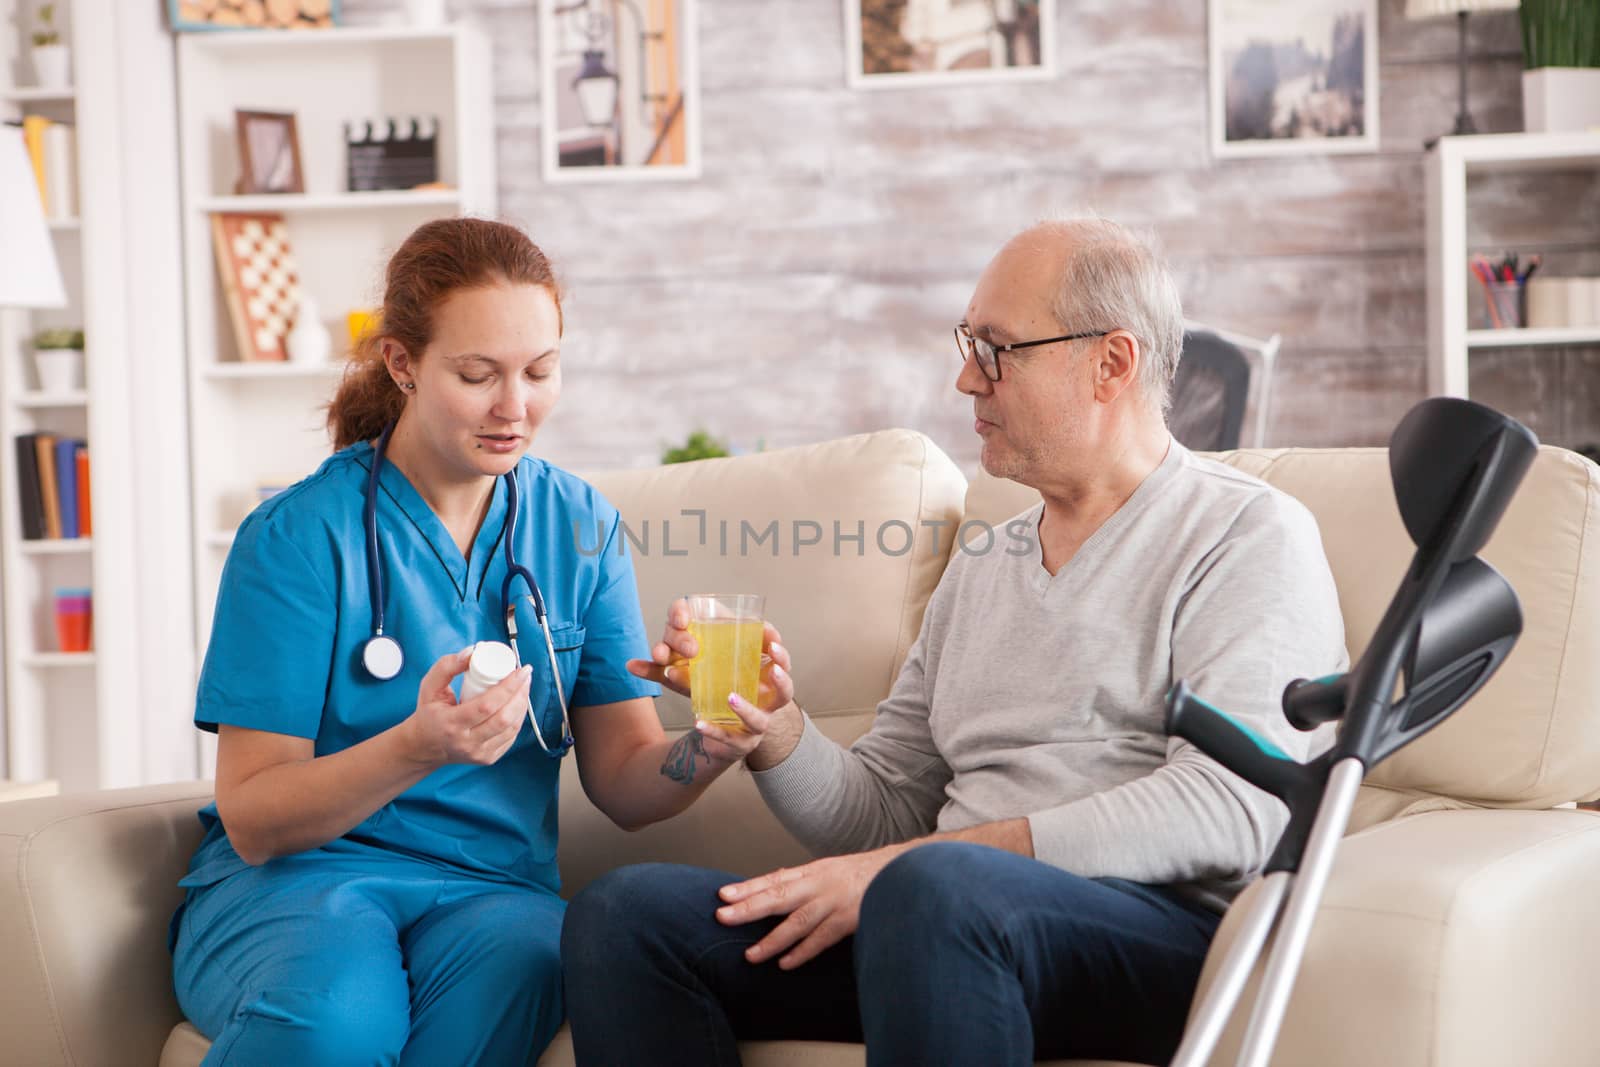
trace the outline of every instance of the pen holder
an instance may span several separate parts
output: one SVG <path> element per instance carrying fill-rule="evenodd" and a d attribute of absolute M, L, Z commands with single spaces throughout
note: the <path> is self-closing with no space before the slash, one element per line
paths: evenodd
<path fill-rule="evenodd" d="M 89 652 L 92 646 L 92 602 L 91 591 L 86 588 L 56 588 L 55 593 L 55 618 L 59 652 Z"/>
<path fill-rule="evenodd" d="M 1485 324 L 1488 328 L 1499 329 L 1513 329 L 1522 328 L 1524 321 L 1522 309 L 1522 284 L 1515 281 L 1487 283 L 1486 290 L 1488 320 Z"/>

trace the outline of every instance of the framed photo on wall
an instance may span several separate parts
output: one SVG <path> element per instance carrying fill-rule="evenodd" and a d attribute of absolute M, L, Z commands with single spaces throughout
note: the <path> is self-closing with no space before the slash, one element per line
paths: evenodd
<path fill-rule="evenodd" d="M 235 110 L 236 135 L 240 161 L 240 177 L 235 191 L 241 194 L 285 193 L 304 193 L 304 182 L 294 113 Z"/>
<path fill-rule="evenodd" d="M 175 32 L 328 28 L 341 22 L 341 0 L 166 0 L 170 28 Z"/>
<path fill-rule="evenodd" d="M 847 80 L 853 88 L 883 88 L 940 84 L 963 81 L 1053 77 L 1055 73 L 1055 0 L 844 0 L 847 68 Z"/>
<path fill-rule="evenodd" d="M 547 181 L 626 180 L 697 178 L 700 173 L 700 109 L 697 40 L 697 0 L 539 0 L 540 21 L 544 174 Z"/>
<path fill-rule="evenodd" d="M 1209 0 L 1209 60 L 1211 147 L 1215 157 L 1250 156 L 1292 153 L 1369 152 L 1378 148 L 1378 0 Z"/>

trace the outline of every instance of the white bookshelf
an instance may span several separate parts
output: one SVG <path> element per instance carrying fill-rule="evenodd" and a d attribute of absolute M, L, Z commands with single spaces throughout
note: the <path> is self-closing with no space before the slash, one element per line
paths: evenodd
<path fill-rule="evenodd" d="M 1426 158 L 1428 386 L 1431 395 L 1468 396 L 1469 359 L 1472 349 L 1600 343 L 1600 326 L 1556 329 L 1470 329 L 1468 320 L 1469 264 L 1467 237 L 1468 204 L 1467 183 L 1471 175 L 1491 172 L 1590 169 L 1600 170 L 1600 133 L 1508 134 L 1442 137 Z"/>
<path fill-rule="evenodd" d="M 19 391 L 13 400 L 16 406 L 23 409 L 66 409 L 84 407 L 88 404 L 88 394 L 86 390 L 79 390 L 61 393 L 48 393 L 30 389 L 24 389 Z"/>
<path fill-rule="evenodd" d="M 34 556 L 88 554 L 92 551 L 92 537 L 78 537 L 67 539 L 25 540 L 20 543 L 19 550 L 25 556 Z"/>
<path fill-rule="evenodd" d="M 459 214 L 494 215 L 496 202 L 490 48 L 485 34 L 469 24 L 438 29 L 348 28 L 320 31 L 182 35 L 178 42 L 178 83 L 184 228 L 190 458 L 192 487 L 193 609 L 197 663 L 207 644 L 218 581 L 239 520 L 258 502 L 257 486 L 288 484 L 312 472 L 331 450 L 323 411 L 342 373 L 347 311 L 374 307 L 381 297 L 382 271 L 390 254 L 415 227 L 428 219 Z M 303 291 L 315 298 L 335 342 L 335 362 L 321 366 L 239 361 L 210 243 L 210 215 L 230 211 L 283 213 Z M 347 193 L 344 122 L 390 116 L 438 116 L 440 189 Z M 292 112 L 296 115 L 305 193 L 277 195 L 235 195 L 234 109 Z M 206 735 L 199 751 L 202 772 L 211 768 L 215 745 Z"/>
<path fill-rule="evenodd" d="M 439 209 L 448 212 L 458 211 L 463 200 L 458 190 L 401 190 L 397 191 L 372 191 L 317 194 L 235 195 L 200 198 L 194 205 L 196 211 L 205 216 L 215 212 L 245 212 L 272 211 L 288 214 L 315 212 L 344 212 L 406 208 L 422 210 Z"/>
<path fill-rule="evenodd" d="M 57 89 L 44 89 L 32 87 L 12 87 L 0 91 L 0 99 L 13 104 L 70 103 L 76 99 L 76 89 L 72 87 Z M 16 4 L 9 4 L 12 10 L 16 9 Z M 68 5 L 64 4 L 60 6 L 64 10 Z"/>
<path fill-rule="evenodd" d="M 0 312 L 0 625 L 4 635 L 4 777 L 19 781 L 56 779 L 66 792 L 191 776 L 192 753 L 158 755 L 164 734 L 148 727 L 167 709 L 149 697 L 164 690 L 145 676 L 168 665 L 161 648 L 148 646 L 152 633 L 190 625 L 187 594 L 177 618 L 162 615 L 169 602 L 146 594 L 144 583 L 166 560 L 146 551 L 138 507 L 142 488 L 170 474 L 173 466 L 140 446 L 146 420 L 166 420 L 167 412 L 141 402 L 171 361 L 161 346 L 180 317 L 174 241 L 140 240 L 139 227 L 176 223 L 176 170 L 158 135 L 174 114 L 148 75 L 151 66 L 171 68 L 171 45 L 153 5 L 125 5 L 112 0 L 59 0 L 56 22 L 70 48 L 77 83 L 68 90 L 43 90 L 11 80 L 31 76 L 25 41 L 39 6 L 31 0 L 0 0 L 0 119 L 37 114 L 75 127 L 78 210 L 48 222 L 69 298 L 66 309 Z M 38 430 L 89 442 L 94 539 L 23 540 L 14 438 Z M 43 394 L 33 379 L 29 340 L 40 328 L 81 327 L 88 338 L 83 390 Z M 53 590 L 62 586 L 89 587 L 93 594 L 93 652 L 59 652 L 53 614 Z M 137 300 L 130 295 L 130 267 L 141 271 Z M 191 647 L 175 650 L 187 662 Z"/>
<path fill-rule="evenodd" d="M 344 363 L 336 362 L 318 366 L 312 366 L 270 362 L 234 362 L 213 364 L 200 369 L 201 376 L 214 381 L 248 381 L 301 380 L 313 384 L 336 378 L 343 372 Z"/>
<path fill-rule="evenodd" d="M 93 652 L 77 653 L 32 653 L 21 658 L 26 667 L 36 670 L 48 670 L 82 668 L 93 668 L 96 664 L 96 657 Z"/>

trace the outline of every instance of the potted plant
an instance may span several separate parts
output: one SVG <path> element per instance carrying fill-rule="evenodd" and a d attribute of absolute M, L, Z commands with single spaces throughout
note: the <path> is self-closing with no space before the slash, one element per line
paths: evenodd
<path fill-rule="evenodd" d="M 31 57 L 39 87 L 47 89 L 67 89 L 70 84 L 70 60 L 68 46 L 63 42 L 55 21 L 56 2 L 41 4 L 37 10 L 34 30 L 31 36 L 32 46 Z"/>
<path fill-rule="evenodd" d="M 683 446 L 666 449 L 663 453 L 661 463 L 666 464 L 697 461 L 703 459 L 725 457 L 730 454 L 722 443 L 711 437 L 709 433 L 702 429 L 698 429 L 691 433 Z"/>
<path fill-rule="evenodd" d="M 84 332 L 78 329 L 57 328 L 40 331 L 33 339 L 34 362 L 39 391 L 48 394 L 69 393 L 83 388 Z"/>
<path fill-rule="evenodd" d="M 1592 0 L 1521 0 L 1520 15 L 1524 49 L 1523 98 L 1525 129 L 1529 132 L 1580 132 L 1600 122 L 1600 4 Z"/>

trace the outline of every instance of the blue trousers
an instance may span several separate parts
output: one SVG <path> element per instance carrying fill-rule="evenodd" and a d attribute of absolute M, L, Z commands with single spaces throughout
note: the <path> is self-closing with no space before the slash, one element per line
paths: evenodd
<path fill-rule="evenodd" d="M 579 1065 L 738 1065 L 737 1040 L 796 1039 L 866 1042 L 869 1065 L 1025 1065 L 1041 1058 L 1078 1057 L 1166 1063 L 1175 1051 L 1203 960 L 1220 917 L 1163 889 L 1118 880 L 1084 879 L 1031 859 L 982 846 L 944 842 L 917 847 L 890 863 L 866 890 L 856 935 L 792 971 L 746 961 L 742 952 L 774 927 L 778 919 L 727 928 L 713 917 L 718 887 L 740 879 L 730 874 L 671 865 L 640 865 L 611 872 L 578 894 L 569 907 L 562 939 L 568 1008 Z"/>
<path fill-rule="evenodd" d="M 404 857 L 374 859 L 309 853 L 244 870 L 192 891 L 179 920 L 173 956 L 177 998 L 186 1017 L 214 1042 L 204 1067 L 360 1065 L 533 1065 L 563 1021 L 559 944 L 564 903 L 550 892 L 456 875 Z"/>

